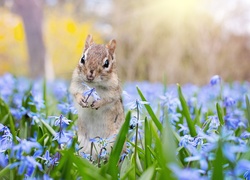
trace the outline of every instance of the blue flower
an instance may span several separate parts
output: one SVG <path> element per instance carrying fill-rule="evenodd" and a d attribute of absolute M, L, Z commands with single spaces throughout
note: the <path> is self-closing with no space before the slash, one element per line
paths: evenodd
<path fill-rule="evenodd" d="M 86 97 L 92 96 L 93 97 L 95 101 L 100 100 L 100 98 L 98 94 L 97 93 L 95 88 L 92 88 L 88 90 L 83 93 L 83 96 L 88 96 Z"/>
<path fill-rule="evenodd" d="M 177 113 L 170 113 L 169 112 L 168 117 L 171 122 L 171 124 L 175 125 L 178 121 L 179 123 L 179 119 L 183 116 L 181 114 L 176 112 Z M 164 116 L 161 117 L 164 118 Z"/>
<path fill-rule="evenodd" d="M 116 134 L 112 135 L 107 138 L 95 137 L 97 138 L 90 138 L 89 141 L 95 143 L 100 147 L 103 148 L 103 147 L 107 147 L 109 143 L 114 142 L 115 140 Z"/>
<path fill-rule="evenodd" d="M 45 152 L 44 159 L 46 160 L 45 164 L 49 163 L 49 162 L 51 159 L 49 151 L 48 150 Z"/>
<path fill-rule="evenodd" d="M 50 153 L 47 149 L 45 153 L 42 157 L 38 157 L 46 162 L 43 163 L 48 166 L 54 165 L 52 164 L 53 160 L 51 156 L 50 157 Z"/>
<path fill-rule="evenodd" d="M 142 105 L 149 104 L 149 102 L 145 101 L 141 101 L 137 99 L 135 101 L 128 104 L 127 107 L 128 105 L 130 109 L 133 110 L 138 110 L 140 113 L 142 109 Z"/>
<path fill-rule="evenodd" d="M 245 131 L 239 136 L 243 139 L 249 139 L 250 137 L 250 132 L 247 132 Z"/>
<path fill-rule="evenodd" d="M 58 81 L 58 82 L 53 83 L 53 93 L 55 97 L 56 97 L 58 101 L 63 101 L 67 95 L 68 93 L 67 87 L 66 83 L 62 81 Z"/>
<path fill-rule="evenodd" d="M 42 149 L 42 147 L 38 142 L 34 142 L 28 141 L 25 139 L 23 140 L 21 140 L 19 144 L 15 145 L 12 149 L 12 157 L 14 154 L 14 152 L 16 156 L 14 156 L 18 159 L 21 159 L 22 158 L 22 154 L 24 153 L 28 154 L 30 153 L 32 149 Z"/>
<path fill-rule="evenodd" d="M 193 156 L 188 157 L 183 160 L 186 162 L 198 161 L 200 164 L 200 169 L 206 171 L 208 169 L 207 154 L 205 153 L 200 153 L 200 154 Z"/>
<path fill-rule="evenodd" d="M 42 179 L 45 180 L 54 180 L 48 176 L 50 175 L 44 174 Z"/>
<path fill-rule="evenodd" d="M 219 75 L 214 75 L 210 80 L 210 84 L 213 86 L 221 82 L 221 79 Z"/>
<path fill-rule="evenodd" d="M 73 134 L 71 133 L 60 131 L 56 133 L 53 139 L 53 140 L 57 140 L 59 144 L 70 143 L 71 139 L 72 141 Z"/>
<path fill-rule="evenodd" d="M 178 98 L 173 96 L 173 93 L 166 93 L 165 96 L 160 96 L 160 99 L 163 101 L 161 102 L 162 106 L 166 106 L 168 108 L 168 112 L 173 113 L 171 112 L 176 112 L 177 107 L 180 107 L 180 102 Z"/>
<path fill-rule="evenodd" d="M 1 152 L 0 153 L 0 167 L 6 167 L 8 163 L 8 156 Z"/>
<path fill-rule="evenodd" d="M 71 123 L 72 121 L 67 119 L 67 118 L 62 115 L 58 116 L 60 117 L 55 116 L 51 116 L 49 117 L 54 117 L 56 121 L 55 121 L 54 125 L 56 126 L 60 126 L 60 127 L 65 125 L 69 125 L 70 121 Z"/>
<path fill-rule="evenodd" d="M 230 107 L 236 104 L 236 102 L 233 98 L 229 97 L 225 97 L 225 98 L 223 103 L 224 107 Z"/>
<path fill-rule="evenodd" d="M 18 174 L 20 175 L 24 174 L 25 171 L 26 173 L 25 175 L 30 177 L 33 173 L 36 168 L 37 167 L 40 171 L 44 170 L 42 169 L 42 165 L 36 161 L 34 157 L 30 156 L 22 156 L 19 162 L 13 162 L 15 163 L 11 164 L 10 169 L 17 167 L 18 167 Z"/>
<path fill-rule="evenodd" d="M 250 170 L 248 170 L 243 174 L 245 175 L 243 175 L 246 180 L 250 180 Z"/>
<path fill-rule="evenodd" d="M 13 115 L 16 120 L 20 120 L 27 112 L 25 108 L 24 107 L 16 108 L 12 108 L 10 107 L 11 114 Z"/>
<path fill-rule="evenodd" d="M 99 158 L 105 158 L 108 154 L 108 153 L 105 147 L 102 147 L 99 154 L 98 155 Z"/>
<path fill-rule="evenodd" d="M 210 132 L 218 130 L 219 125 L 220 127 L 220 122 L 217 116 L 209 116 L 208 119 L 208 124 L 210 121 L 208 132 Z"/>
<path fill-rule="evenodd" d="M 181 124 L 179 124 L 177 125 L 181 128 L 177 131 L 180 132 L 178 133 L 183 132 L 183 134 L 186 134 L 184 135 L 188 134 L 189 130 L 188 127 Z"/>
<path fill-rule="evenodd" d="M 195 154 L 197 154 L 197 149 L 198 145 L 202 145 L 203 143 L 202 139 L 199 137 L 192 137 L 189 135 L 183 135 L 185 136 L 181 137 L 181 139 L 179 143 L 180 148 L 182 146 L 188 149 L 190 153 Z"/>
<path fill-rule="evenodd" d="M 172 170 L 174 175 L 176 176 L 178 180 L 205 180 L 209 179 L 204 176 L 200 176 L 205 173 L 205 172 L 201 170 L 188 168 L 184 169 L 182 169 L 176 165 L 175 164 L 171 164 L 169 165 L 171 170 Z"/>
<path fill-rule="evenodd" d="M 0 79 L 0 97 L 2 97 L 2 99 L 6 102 L 8 102 L 9 98 L 13 92 L 13 91 L 15 87 L 16 80 L 12 74 L 6 73 L 8 74 L 3 75 Z"/>
<path fill-rule="evenodd" d="M 81 157 L 83 157 L 85 159 L 90 160 L 90 154 L 87 154 L 83 152 L 80 153 Z"/>
<path fill-rule="evenodd" d="M 145 121 L 141 120 L 138 120 L 134 115 L 130 120 L 130 129 L 132 129 L 136 126 L 137 122 L 139 127 L 143 125 L 142 123 Z"/>
<path fill-rule="evenodd" d="M 181 139 L 179 145 L 180 146 L 188 147 L 186 146 L 191 145 L 194 147 L 197 147 L 199 143 L 200 145 L 201 141 L 201 138 L 197 137 L 192 137 L 189 135 L 184 135 Z"/>
<path fill-rule="evenodd" d="M 0 151 L 4 151 L 8 149 L 12 146 L 13 140 L 12 134 L 11 134 L 9 129 L 7 129 L 9 128 L 1 124 L 0 125 L 0 132 L 4 132 L 3 133 L 0 137 Z"/>
<path fill-rule="evenodd" d="M 72 104 L 66 103 L 63 102 L 63 103 L 58 104 L 57 106 L 60 111 L 65 115 L 71 112 L 72 114 L 76 114 L 76 109 Z"/>
<path fill-rule="evenodd" d="M 50 161 L 50 165 L 53 166 L 59 163 L 60 157 L 61 156 L 59 152 L 56 152 L 54 156 L 52 157 Z"/>
<path fill-rule="evenodd" d="M 234 171 L 236 175 L 242 175 L 243 173 L 247 173 L 248 171 L 248 175 L 250 178 L 249 174 L 250 168 L 250 161 L 248 160 L 243 159 L 239 160 L 236 164 L 236 166 L 234 170 Z"/>
<path fill-rule="evenodd" d="M 31 101 L 27 104 L 36 106 L 36 108 L 38 111 L 44 108 L 45 106 L 44 101 L 42 97 L 43 96 L 39 94 L 35 95 L 32 94 L 31 99 Z"/>
<path fill-rule="evenodd" d="M 248 149 L 247 146 L 243 145 L 238 145 L 227 143 L 225 143 L 222 149 L 223 149 L 223 153 L 226 158 L 232 162 L 235 162 L 236 161 L 236 157 L 237 153 L 242 153 L 247 152 Z"/>
<path fill-rule="evenodd" d="M 3 131 L 5 126 L 4 125 L 0 123 L 0 132 L 2 132 Z"/>
<path fill-rule="evenodd" d="M 235 130 L 236 129 L 242 125 L 242 123 L 239 118 L 236 117 L 232 114 L 227 114 L 224 118 L 226 126 L 230 129 L 230 128 Z"/>
<path fill-rule="evenodd" d="M 88 100 L 88 97 L 92 96 L 94 99 L 96 101 L 101 99 L 99 95 L 97 93 L 95 88 L 90 88 L 87 84 L 83 83 L 83 84 L 87 89 L 84 93 L 83 91 L 83 96 L 86 97 L 86 95 Z"/>

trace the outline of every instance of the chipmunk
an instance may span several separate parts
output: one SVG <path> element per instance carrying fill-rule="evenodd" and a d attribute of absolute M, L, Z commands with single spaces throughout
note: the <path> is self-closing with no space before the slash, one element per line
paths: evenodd
<path fill-rule="evenodd" d="M 80 143 L 81 151 L 87 154 L 92 154 L 95 158 L 100 152 L 100 147 L 92 152 L 90 139 L 97 138 L 110 138 L 111 143 L 109 146 L 109 150 L 115 140 L 115 136 L 118 132 L 124 121 L 124 111 L 122 101 L 122 91 L 119 83 L 116 66 L 116 58 L 115 56 L 116 42 L 113 38 L 107 45 L 99 44 L 95 44 L 91 35 L 88 35 L 85 44 L 83 54 L 77 66 L 73 72 L 72 78 L 70 86 L 70 91 L 73 96 L 76 107 L 78 111 L 78 119 L 77 123 L 78 129 L 78 140 Z M 87 86 L 94 88 L 100 98 L 96 100 L 92 97 L 88 97 L 84 96 L 84 92 L 88 90 Z"/>

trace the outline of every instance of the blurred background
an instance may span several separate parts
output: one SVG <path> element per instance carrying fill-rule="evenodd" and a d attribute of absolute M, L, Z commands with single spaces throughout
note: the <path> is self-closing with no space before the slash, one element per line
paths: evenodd
<path fill-rule="evenodd" d="M 13 0 L 0 0 L 0 75 L 9 72 L 15 75 L 28 76 L 32 78 L 44 76 L 51 80 L 58 78 L 70 79 L 73 70 L 81 57 L 86 36 L 91 33 L 97 43 L 106 43 L 114 37 L 117 41 L 116 55 L 121 82 L 130 81 L 139 81 L 146 80 L 154 82 L 165 80 L 169 83 L 187 83 L 206 84 L 212 75 L 219 74 L 225 81 L 246 80 L 250 81 L 250 0 L 244 0 L 144 0 L 138 1 L 128 0 Z"/>

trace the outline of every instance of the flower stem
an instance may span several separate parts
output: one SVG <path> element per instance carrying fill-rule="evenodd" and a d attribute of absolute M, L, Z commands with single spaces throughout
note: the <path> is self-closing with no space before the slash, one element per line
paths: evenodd
<path fill-rule="evenodd" d="M 94 92 L 95 88 L 92 88 L 85 101 L 85 103 L 86 103 L 93 92 Z"/>
<path fill-rule="evenodd" d="M 137 156 L 137 149 L 138 135 L 138 130 L 139 126 L 138 128 L 139 114 L 139 106 L 138 108 L 139 104 L 137 103 L 136 102 L 137 106 L 136 108 L 137 110 L 137 115 L 136 130 L 135 145 L 135 149 L 134 156 L 135 160 L 134 158 L 135 166 L 135 180 L 136 178 L 136 170 L 137 162 L 136 164 Z"/>

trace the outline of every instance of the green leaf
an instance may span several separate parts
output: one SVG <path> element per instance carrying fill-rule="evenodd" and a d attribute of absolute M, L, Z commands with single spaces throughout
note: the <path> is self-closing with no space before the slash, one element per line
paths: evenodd
<path fill-rule="evenodd" d="M 23 117 L 20 122 L 20 129 L 19 134 L 18 134 L 21 139 L 27 139 L 28 137 L 28 131 L 30 127 L 28 127 L 28 123 L 30 120 L 29 116 L 28 118 L 24 116 Z"/>
<path fill-rule="evenodd" d="M 47 119 L 48 116 L 48 110 L 47 95 L 47 83 L 46 78 L 44 78 L 43 85 L 43 97 L 45 108 L 45 113 Z"/>
<path fill-rule="evenodd" d="M 166 120 L 164 124 L 164 128 L 162 134 L 162 143 L 163 157 L 165 160 L 167 164 L 174 163 L 176 163 L 176 153 L 177 149 L 176 144 L 174 140 L 175 136 L 174 135 L 170 124 L 168 120 Z"/>
<path fill-rule="evenodd" d="M 7 113 L 5 116 L 4 114 L 2 119 L 1 117 L 1 122 L 2 124 L 6 124 L 7 120 L 8 120 L 9 116 Z"/>
<path fill-rule="evenodd" d="M 14 143 L 17 143 L 16 135 L 15 124 L 11 113 L 7 104 L 0 98 L 0 122 L 7 126 L 10 126 L 10 130 L 13 136 L 13 139 Z M 4 124 L 3 122 L 4 120 Z"/>
<path fill-rule="evenodd" d="M 148 118 L 145 118 L 144 127 L 144 137 L 145 135 L 144 141 L 145 145 L 144 143 L 145 151 L 145 165 L 146 169 L 152 164 L 150 152 L 148 146 L 150 147 L 152 143 L 152 137 L 149 123 L 147 119 Z"/>
<path fill-rule="evenodd" d="M 194 123 L 199 126 L 201 126 L 201 122 L 200 121 L 201 117 L 201 113 L 202 107 L 198 108 L 196 106 L 195 110 L 195 114 Z"/>
<path fill-rule="evenodd" d="M 43 120 L 41 119 L 39 119 L 46 128 L 51 134 L 51 135 L 55 136 L 56 134 L 56 133 L 52 127 Z"/>
<path fill-rule="evenodd" d="M 88 179 L 92 180 L 99 179 L 97 180 L 111 179 L 107 175 L 104 177 L 100 175 L 100 169 L 99 169 L 91 164 L 85 159 L 81 158 L 81 157 L 74 154 L 74 150 L 72 147 L 71 149 L 60 151 L 61 157 L 61 158 L 58 165 L 54 168 L 51 174 L 51 176 L 55 179 L 59 179 L 63 176 L 63 179 L 76 179 L 80 176 L 83 179 Z"/>
<path fill-rule="evenodd" d="M 208 119 L 208 121 L 207 119 L 203 125 L 203 132 L 206 132 L 209 128 L 210 122 L 211 124 L 211 119 Z"/>
<path fill-rule="evenodd" d="M 191 136 L 194 137 L 197 135 L 196 128 L 195 130 L 195 125 L 192 119 L 191 118 L 188 106 L 186 101 L 183 95 L 181 88 L 179 84 L 177 84 L 178 88 L 178 93 L 179 97 L 182 107 L 182 113 L 183 115 L 186 119 L 190 133 Z"/>
<path fill-rule="evenodd" d="M 32 84 L 30 87 L 30 91 L 27 91 L 24 97 L 23 96 L 22 105 L 23 107 L 30 110 L 32 112 L 37 112 L 37 109 L 35 105 L 34 104 L 30 104 L 30 102 L 32 102 L 34 97 L 33 96 L 31 89 L 32 89 Z"/>
<path fill-rule="evenodd" d="M 212 164 L 213 164 L 212 180 L 218 180 L 218 179 L 222 180 L 224 179 L 223 168 L 223 163 L 224 159 L 222 149 L 221 141 L 219 139 L 218 146 L 216 154 L 215 159 Z"/>
<path fill-rule="evenodd" d="M 17 143 L 16 134 L 14 121 L 12 116 L 10 112 L 9 111 L 9 115 L 10 129 L 13 136 L 13 140 L 16 144 Z"/>
<path fill-rule="evenodd" d="M 144 171 L 140 178 L 137 180 L 151 180 L 152 179 L 155 172 L 155 165 L 151 165 L 148 169 L 145 170 L 147 171 Z"/>
<path fill-rule="evenodd" d="M 162 125 L 156 116 L 152 109 L 150 105 L 146 104 L 144 104 L 145 107 L 150 116 L 158 129 L 158 130 L 162 131 Z M 147 101 L 146 99 L 139 88 L 138 86 L 137 88 L 138 94 L 139 94 L 142 100 L 143 101 Z"/>
<path fill-rule="evenodd" d="M 248 96 L 247 95 L 245 96 L 246 102 L 246 115 L 248 122 L 248 127 L 250 127 L 250 104 Z"/>
<path fill-rule="evenodd" d="M 3 177 L 6 176 L 7 172 L 8 174 L 10 170 L 10 164 L 7 165 L 7 166 L 0 170 L 0 177 L 2 177 L 4 179 Z"/>
<path fill-rule="evenodd" d="M 134 177 L 135 168 L 133 163 L 132 162 L 128 157 L 127 155 L 122 163 L 121 170 L 120 169 L 120 174 L 121 180 L 133 179 Z"/>
<path fill-rule="evenodd" d="M 224 122 L 223 117 L 224 117 L 222 108 L 220 106 L 217 102 L 216 105 L 216 107 L 218 118 L 220 122 L 220 125 L 223 126 L 224 124 Z"/>
<path fill-rule="evenodd" d="M 121 153 L 122 152 L 129 128 L 130 121 L 131 117 L 131 112 L 128 112 L 126 116 L 125 121 L 118 134 L 112 150 L 110 156 L 110 158 L 107 165 L 107 173 L 111 175 L 113 179 L 117 179 L 118 177 L 118 173 L 119 173 L 118 169 L 118 165 Z M 106 168 L 105 165 L 104 168 Z"/>
<path fill-rule="evenodd" d="M 46 132 L 44 135 L 43 133 L 43 136 L 37 140 L 37 142 L 44 146 L 47 145 L 44 143 L 44 139 L 49 136 L 48 135 Z"/>

